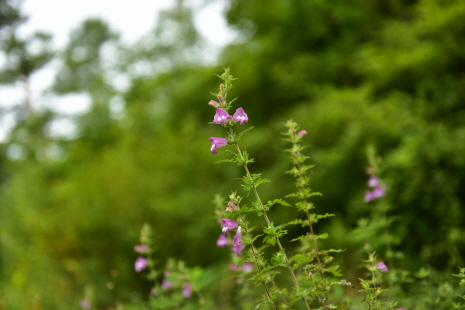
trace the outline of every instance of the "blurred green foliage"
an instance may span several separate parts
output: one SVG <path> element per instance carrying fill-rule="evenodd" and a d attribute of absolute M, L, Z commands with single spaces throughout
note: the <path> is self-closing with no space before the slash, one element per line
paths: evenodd
<path fill-rule="evenodd" d="M 266 5 L 258 1 L 230 0 L 225 14 L 229 25 L 239 33 L 236 41 L 224 47 L 217 61 L 205 61 L 206 44 L 193 25 L 193 11 L 181 0 L 171 9 L 161 13 L 155 30 L 133 46 L 123 46 L 110 26 L 99 20 L 87 20 L 72 33 L 68 47 L 53 56 L 62 64 L 52 91 L 60 95 L 79 93 L 90 97 L 92 104 L 88 112 L 73 118 L 77 133 L 70 137 L 50 136 L 50 125 L 61 116 L 51 111 L 37 111 L 19 119 L 7 140 L 2 143 L 0 186 L 0 309 L 38 309 L 75 308 L 88 290 L 93 291 L 95 307 L 101 309 L 142 298 L 150 290 L 132 270 L 140 226 L 149 221 L 156 232 L 158 262 L 174 256 L 192 266 L 221 266 L 228 263 L 229 252 L 214 245 L 220 229 L 214 219 L 212 201 L 215 194 L 227 195 L 239 187 L 240 167 L 212 164 L 229 156 L 227 152 L 211 155 L 208 137 L 224 135 L 220 128 L 206 125 L 213 119 L 209 91 L 216 91 L 222 66 L 229 66 L 237 80 L 231 94 L 247 112 L 254 129 L 245 139 L 248 152 L 257 160 L 252 168 L 274 182 L 260 187 L 264 199 L 279 198 L 293 191 L 293 180 L 283 172 L 289 169 L 281 136 L 285 119 L 294 118 L 308 133 L 310 161 L 317 165 L 312 176 L 312 188 L 324 196 L 313 199 L 320 213 L 335 213 L 337 217 L 318 224 L 317 230 L 331 234 L 324 246 L 348 249 L 337 258 L 345 274 L 356 279 L 362 268 L 362 244 L 351 232 L 362 217 L 374 222 L 380 213 L 362 202 L 366 185 L 366 146 L 374 145 L 380 158 L 380 176 L 388 186 L 383 209 L 392 220 L 388 229 L 394 238 L 391 260 L 399 267 L 415 271 L 424 266 L 442 273 L 445 278 L 464 264 L 465 134 L 465 3 L 461 0 L 331 1 L 309 0 L 268 0 Z M 0 69 L 0 82 L 9 83 L 34 73 L 52 58 L 49 49 L 31 53 L 15 35 L 21 20 L 19 8 L 0 0 L 0 13 L 2 52 L 16 61 Z M 284 208 L 272 211 L 284 221 L 296 217 L 295 210 Z M 116 50 L 110 63 L 104 49 L 110 45 Z M 117 87 L 114 76 L 128 80 L 127 87 Z M 31 38 L 46 43 L 49 36 L 40 34 Z M 380 247 L 377 255 L 388 255 L 388 249 Z"/>

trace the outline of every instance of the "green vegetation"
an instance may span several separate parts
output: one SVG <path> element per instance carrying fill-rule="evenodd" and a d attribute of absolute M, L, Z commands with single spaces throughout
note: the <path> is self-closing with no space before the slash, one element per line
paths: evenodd
<path fill-rule="evenodd" d="M 388 292 L 403 301 L 406 309 L 450 309 L 454 294 L 463 295 L 454 276 L 464 267 L 465 241 L 465 2 L 461 0 L 331 1 L 314 0 L 272 1 L 228 0 L 227 24 L 238 32 L 237 40 L 223 48 L 218 58 L 205 60 L 209 48 L 193 26 L 193 11 L 184 0 L 161 14 L 156 28 L 133 46 L 123 46 L 114 30 L 102 20 L 90 19 L 77 26 L 66 49 L 56 52 L 47 47 L 51 36 L 40 32 L 23 41 L 16 35 L 24 19 L 13 1 L 0 0 L 0 48 L 7 62 L 0 69 L 0 84 L 29 83 L 30 77 L 53 59 L 61 64 L 51 91 L 56 97 L 77 94 L 88 96 L 92 105 L 85 114 L 69 117 L 50 110 L 36 110 L 26 89 L 24 99 L 13 112 L 1 108 L 2 116 L 14 114 L 17 121 L 6 141 L 1 142 L 0 167 L 0 309 L 58 309 L 77 308 L 81 299 L 92 298 L 94 309 L 138 309 L 138 303 L 148 297 L 151 286 L 133 271 L 140 228 L 147 222 L 153 227 L 156 261 L 164 267 L 169 258 L 206 269 L 209 290 L 222 309 L 234 309 L 227 269 L 230 251 L 215 247 L 220 229 L 215 217 L 214 195 L 224 202 L 234 187 L 242 197 L 245 193 L 236 182 L 244 174 L 239 165 L 212 163 L 230 157 L 226 151 L 211 155 L 209 138 L 224 134 L 217 126 L 207 126 L 213 117 L 208 91 L 218 89 L 216 76 L 227 66 L 237 78 L 229 96 L 238 99 L 256 128 L 242 138 L 255 162 L 248 165 L 272 182 L 259 185 L 263 202 L 295 193 L 293 177 L 286 173 L 291 167 L 283 150 L 289 147 L 282 139 L 283 123 L 292 118 L 306 131 L 305 142 L 311 144 L 311 189 L 324 194 L 311 198 L 320 214 L 336 214 L 331 219 L 319 219 L 315 234 L 329 233 L 329 238 L 319 241 L 325 249 L 347 249 L 333 256 L 345 278 L 358 287 L 339 292 L 341 298 L 359 298 L 359 278 L 364 277 L 367 252 L 376 252 L 395 272 L 385 274 L 386 283 L 399 285 Z M 368 176 L 364 169 L 375 166 L 387 188 L 385 197 L 374 205 L 363 202 Z M 77 128 L 72 136 L 59 137 L 49 134 L 52 123 L 69 118 Z M 272 216 L 288 223 L 303 213 L 281 206 L 271 210 Z M 301 235 L 300 225 L 293 225 L 283 240 Z"/>

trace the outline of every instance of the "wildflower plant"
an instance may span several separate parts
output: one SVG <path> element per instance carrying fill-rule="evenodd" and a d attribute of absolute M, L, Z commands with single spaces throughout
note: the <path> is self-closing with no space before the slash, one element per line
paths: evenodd
<path fill-rule="evenodd" d="M 229 294 L 221 299 L 234 300 L 234 309 L 296 309 L 319 310 L 329 309 L 376 310 L 465 309 L 465 305 L 453 299 L 465 299 L 464 291 L 455 291 L 448 282 L 429 284 L 430 270 L 422 267 L 412 278 L 408 272 L 394 267 L 394 260 L 402 258 L 402 254 L 393 249 L 401 241 L 390 230 L 397 219 L 391 213 L 391 206 L 385 199 L 387 187 L 380 177 L 379 162 L 373 147 L 368 148 L 367 190 L 360 197 L 360 204 L 365 207 L 366 214 L 349 236 L 350 242 L 362 252 L 368 253 L 368 259 L 363 261 L 366 272 L 364 278 L 359 278 L 358 288 L 342 278 L 340 267 L 334 264 L 334 255 L 344 251 L 340 249 L 326 249 L 322 241 L 330 236 L 326 233 L 319 231 L 318 223 L 322 220 L 333 217 L 332 213 L 318 212 L 312 200 L 322 194 L 311 189 L 309 174 L 315 166 L 308 164 L 309 157 L 304 152 L 307 147 L 303 142 L 308 132 L 291 119 L 285 123 L 284 139 L 288 144 L 286 152 L 290 161 L 290 169 L 285 172 L 295 179 L 295 190 L 283 198 L 276 198 L 266 201 L 261 196 L 259 187 L 270 182 L 250 167 L 254 162 L 242 142 L 243 135 L 253 129 L 253 116 L 246 113 L 247 107 L 232 107 L 236 99 L 230 100 L 229 95 L 234 79 L 227 68 L 220 77 L 222 81 L 218 92 L 212 93 L 216 98 L 208 103 L 214 110 L 210 124 L 225 130 L 216 137 L 209 137 L 211 155 L 223 152 L 231 154 L 230 158 L 217 161 L 216 163 L 232 163 L 242 167 L 244 174 L 241 180 L 241 190 L 233 189 L 227 198 L 217 195 L 214 200 L 218 225 L 216 246 L 229 251 L 231 259 L 224 270 L 235 283 L 216 288 L 218 295 Z M 211 294 L 205 292 L 209 284 L 216 276 L 206 269 L 188 267 L 181 261 L 170 258 L 162 269 L 155 259 L 155 245 L 152 228 L 145 224 L 141 232 L 140 243 L 133 248 L 137 254 L 133 265 L 135 272 L 145 275 L 152 283 L 149 302 L 149 309 L 215 309 L 217 305 L 212 301 Z M 279 207 L 296 208 L 298 217 L 290 221 L 280 221 L 273 217 L 272 210 Z M 419 279 L 423 285 L 413 285 L 424 297 L 412 302 L 408 302 L 408 294 L 404 294 L 401 286 Z M 460 269 L 460 273 L 453 276 L 460 277 L 460 286 L 465 286 L 465 269 Z M 286 236 L 291 228 L 301 234 L 293 239 Z M 81 308 L 90 307 L 87 303 L 81 302 Z"/>
<path fill-rule="evenodd" d="M 341 276 L 337 266 L 329 266 L 333 258 L 331 254 L 342 250 L 319 250 L 317 240 L 327 238 L 327 234 L 315 234 L 313 225 L 322 219 L 333 216 L 332 214 L 317 214 L 312 212 L 314 205 L 308 199 L 321 193 L 314 192 L 308 187 L 309 181 L 307 174 L 313 166 L 304 164 L 308 157 L 301 153 L 305 147 L 299 144 L 307 132 L 304 130 L 298 131 L 298 125 L 292 121 L 287 122 L 286 140 L 291 143 L 291 148 L 287 150 L 293 166 L 288 173 L 295 177 L 297 190 L 286 197 L 299 200 L 294 206 L 304 214 L 302 218 L 286 223 L 274 222 L 270 215 L 271 208 L 278 205 L 292 207 L 286 200 L 279 198 L 264 202 L 257 187 L 270 181 L 264 178 L 258 173 L 252 173 L 249 165 L 255 161 L 241 144 L 242 135 L 254 127 L 249 127 L 240 131 L 236 128 L 250 121 L 244 108 L 238 107 L 231 118 L 232 103 L 236 100 L 229 100 L 228 95 L 234 79 L 227 68 L 220 77 L 223 82 L 220 86 L 218 94 L 214 94 L 220 101 L 210 101 L 209 105 L 216 109 L 212 124 L 224 127 L 225 137 L 211 137 L 211 152 L 217 155 L 217 149 L 231 145 L 232 158 L 218 161 L 233 163 L 243 167 L 245 174 L 242 179 L 246 197 L 252 199 L 247 204 L 242 201 L 242 197 L 235 191 L 230 195 L 226 210 L 231 218 L 222 218 L 222 233 L 235 232 L 230 249 L 239 257 L 243 257 L 242 263 L 253 263 L 256 269 L 248 281 L 262 287 L 264 292 L 261 301 L 257 302 L 257 307 L 267 305 L 273 309 L 291 309 L 295 304 L 310 309 L 344 309 L 345 305 L 335 305 L 330 302 L 328 295 L 334 285 L 352 285 L 344 280 L 337 281 L 333 278 Z M 307 228 L 305 234 L 291 241 L 301 243 L 303 252 L 290 256 L 281 242 L 281 237 L 288 233 L 287 225 L 299 225 Z M 263 219 L 263 230 L 254 236 L 247 217 L 253 216 Z M 272 247 L 272 255 L 265 255 L 264 248 Z M 224 239 L 220 235 L 217 245 L 226 245 Z M 283 282 L 292 289 L 281 288 Z M 287 283 L 283 274 L 287 273 Z"/>

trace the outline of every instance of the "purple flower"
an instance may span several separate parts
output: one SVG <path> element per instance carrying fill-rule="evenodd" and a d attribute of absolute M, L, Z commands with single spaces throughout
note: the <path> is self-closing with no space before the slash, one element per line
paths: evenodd
<path fill-rule="evenodd" d="M 244 121 L 247 122 L 248 122 L 248 117 L 246 113 L 244 111 L 242 107 L 240 108 L 238 108 L 233 116 L 233 121 L 235 122 L 239 121 L 241 125 L 242 125 Z"/>
<path fill-rule="evenodd" d="M 252 271 L 254 267 L 252 263 L 244 263 L 242 270 L 246 273 Z"/>
<path fill-rule="evenodd" d="M 300 137 L 302 137 L 307 134 L 307 131 L 305 130 L 303 130 L 299 132 L 298 135 Z"/>
<path fill-rule="evenodd" d="M 399 309 L 394 309 L 397 310 L 407 310 L 404 308 L 397 308 Z"/>
<path fill-rule="evenodd" d="M 381 262 L 376 265 L 376 266 L 379 270 L 381 273 L 385 273 L 388 272 L 388 267 L 383 263 L 385 262 Z"/>
<path fill-rule="evenodd" d="M 372 191 L 366 191 L 365 194 L 364 199 L 365 203 L 367 203 L 375 199 L 385 196 L 385 186 L 383 185 L 378 185 L 380 186 L 376 186 Z"/>
<path fill-rule="evenodd" d="M 91 306 L 90 302 L 84 299 L 79 302 L 81 303 L 79 303 L 81 308 L 84 309 L 90 309 L 91 307 Z"/>
<path fill-rule="evenodd" d="M 238 271 L 239 268 L 238 267 L 236 264 L 229 264 L 229 269 L 233 271 Z"/>
<path fill-rule="evenodd" d="M 134 247 L 134 251 L 140 253 L 147 253 L 148 251 L 148 246 L 144 244 L 140 244 L 142 245 L 137 245 Z"/>
<path fill-rule="evenodd" d="M 233 246 L 237 245 L 237 244 L 241 243 L 242 239 L 241 227 L 239 226 L 236 232 L 236 234 L 233 239 Z"/>
<path fill-rule="evenodd" d="M 222 234 L 221 234 L 218 239 L 216 244 L 218 248 L 219 247 L 224 247 L 224 246 L 229 244 L 229 241 L 227 237 L 226 237 Z"/>
<path fill-rule="evenodd" d="M 142 257 L 137 257 L 136 262 L 135 260 L 135 265 L 134 265 L 136 273 L 137 272 L 139 272 L 146 268 L 148 264 L 148 260 L 146 258 Z"/>
<path fill-rule="evenodd" d="M 190 284 L 186 283 L 184 283 L 183 286 L 183 296 L 186 298 L 188 298 L 192 296 L 192 288 Z"/>
<path fill-rule="evenodd" d="M 368 186 L 372 188 L 373 188 L 379 185 L 379 179 L 375 176 L 371 175 L 368 181 Z"/>
<path fill-rule="evenodd" d="M 233 240 L 233 246 L 231 250 L 232 251 L 236 253 L 236 256 L 240 257 L 240 253 L 244 248 L 245 247 L 242 243 L 241 245 L 242 238 L 241 227 L 239 226 Z"/>
<path fill-rule="evenodd" d="M 227 139 L 218 137 L 212 137 L 208 139 L 210 140 L 212 144 L 211 151 L 212 154 L 217 154 L 216 148 L 217 149 L 223 147 L 227 145 L 229 141 Z"/>
<path fill-rule="evenodd" d="M 231 230 L 237 227 L 238 226 L 238 222 L 234 221 L 235 220 L 225 219 L 224 218 L 222 219 L 223 225 L 222 231 L 224 235 L 225 234 L 229 232 Z"/>
<path fill-rule="evenodd" d="M 215 124 L 219 122 L 220 123 L 224 126 L 227 120 L 231 118 L 231 117 L 224 109 L 220 108 L 218 108 L 214 117 L 213 123 Z"/>
<path fill-rule="evenodd" d="M 162 282 L 161 287 L 165 290 L 167 290 L 172 287 L 171 281 L 170 283 L 168 280 L 164 279 Z"/>
<path fill-rule="evenodd" d="M 240 257 L 240 254 L 242 250 L 243 250 L 245 246 L 241 244 L 236 244 L 238 245 L 234 245 L 231 249 L 231 251 L 235 252 L 236 256 L 239 257 Z"/>

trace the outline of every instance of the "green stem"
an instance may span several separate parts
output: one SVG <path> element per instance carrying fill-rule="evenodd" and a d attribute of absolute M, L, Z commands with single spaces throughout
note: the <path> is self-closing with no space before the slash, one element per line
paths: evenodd
<path fill-rule="evenodd" d="M 284 249 L 281 244 L 278 237 L 274 233 L 274 237 L 278 246 L 280 250 L 283 254 L 284 259 L 292 278 L 294 285 L 298 288 L 300 287 L 294 272 L 289 261 Z M 265 220 L 268 226 L 270 226 L 271 222 L 269 219 L 260 197 L 257 190 L 255 185 L 253 183 L 251 186 L 255 195 L 257 201 L 260 207 L 260 210 L 263 214 Z M 243 166 L 246 172 L 247 178 L 252 179 L 251 174 L 247 166 L 247 163 L 242 163 Z M 243 159 L 243 156 L 237 142 L 235 142 L 236 148 L 241 159 Z M 306 298 L 303 297 L 306 306 L 308 310 L 311 310 Z M 231 132 L 232 134 L 232 127 Z"/>

